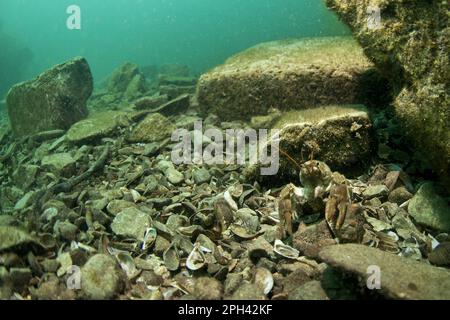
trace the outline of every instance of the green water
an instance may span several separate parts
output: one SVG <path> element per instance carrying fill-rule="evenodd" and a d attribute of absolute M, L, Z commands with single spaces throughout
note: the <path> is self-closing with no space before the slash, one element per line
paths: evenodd
<path fill-rule="evenodd" d="M 99 80 L 107 75 L 113 69 L 125 61 L 130 61 L 143 65 L 174 63 L 187 64 L 195 75 L 220 63 L 233 54 L 260 42 L 295 37 L 341 35 L 349 32 L 325 6 L 322 1 L 314 0 L 106 0 L 0 0 L 0 95 L 4 94 L 11 84 L 34 76 L 56 64 L 78 55 L 85 56 L 90 63 L 95 80 Z M 81 30 L 69 30 L 66 25 L 66 21 L 69 16 L 66 12 L 67 7 L 74 4 L 81 8 Z"/>

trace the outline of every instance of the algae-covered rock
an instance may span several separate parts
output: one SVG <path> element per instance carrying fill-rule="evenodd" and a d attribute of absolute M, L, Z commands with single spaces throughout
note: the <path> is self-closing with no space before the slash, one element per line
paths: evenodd
<path fill-rule="evenodd" d="M 172 132 L 176 129 L 173 123 L 169 121 L 166 117 L 158 113 L 154 113 L 149 115 L 133 129 L 133 131 L 129 134 L 128 139 L 131 142 L 149 142 L 160 141 L 171 136 Z"/>
<path fill-rule="evenodd" d="M 387 78 L 391 79 L 395 97 L 394 106 L 399 121 L 405 133 L 416 148 L 429 163 L 450 191 L 450 100 L 449 95 L 450 71 L 450 31 L 447 1 L 412 1 L 380 0 L 375 1 L 363 0 L 328 0 L 327 4 L 348 24 L 367 55 Z M 370 8 L 378 6 L 381 16 L 380 26 L 376 28 L 369 28 L 367 12 Z"/>
<path fill-rule="evenodd" d="M 375 144 L 375 138 L 370 120 L 365 107 L 360 105 L 351 106 L 330 106 L 283 113 L 272 127 L 280 130 L 279 148 L 280 168 L 276 178 L 293 178 L 297 169 L 294 160 L 298 165 L 312 158 L 327 163 L 333 170 L 351 174 L 358 173 L 368 166 L 372 157 Z M 252 166 L 246 174 L 251 177 L 259 173 L 257 166 Z"/>
<path fill-rule="evenodd" d="M 108 111 L 106 112 L 101 112 L 93 114 L 88 118 L 74 124 L 69 130 L 66 135 L 66 139 L 70 142 L 77 143 L 84 143 L 102 138 L 111 134 L 120 126 L 125 127 L 130 124 L 126 113 L 117 111 Z"/>
<path fill-rule="evenodd" d="M 219 66 L 200 77 L 197 90 L 199 103 L 204 113 L 215 113 L 225 120 L 246 119 L 256 115 L 265 115 L 269 108 L 275 107 L 281 110 L 302 109 L 319 105 L 364 103 L 362 95 L 371 76 L 378 78 L 371 62 L 366 58 L 358 44 L 349 37 L 324 37 L 299 40 L 288 40 L 265 43 L 249 49 L 230 58 L 223 65 Z M 371 90 L 378 87 L 374 86 Z"/>
<path fill-rule="evenodd" d="M 86 298 L 96 300 L 101 300 L 114 298 L 123 289 L 124 281 L 123 283 L 124 276 L 118 267 L 114 258 L 105 254 L 97 254 L 90 258 L 88 262 L 83 267 L 81 270 L 81 284 L 83 293 Z"/>
<path fill-rule="evenodd" d="M 5 251 L 13 251 L 23 249 L 30 246 L 37 248 L 42 249 L 42 246 L 37 239 L 29 234 L 25 231 L 21 229 L 15 227 L 9 226 L 0 226 L 0 252 Z"/>
<path fill-rule="evenodd" d="M 58 153 L 43 157 L 41 163 L 42 167 L 49 170 L 58 176 L 69 177 L 74 174 L 76 162 L 70 154 L 71 153 Z"/>
<path fill-rule="evenodd" d="M 450 207 L 445 199 L 440 196 L 433 184 L 428 182 L 428 183 L 423 184 L 415 195 L 410 201 L 408 207 L 408 212 L 415 220 L 420 225 L 444 232 L 450 231 Z"/>
<path fill-rule="evenodd" d="M 129 237 L 140 240 L 143 240 L 146 229 L 150 227 L 151 223 L 149 216 L 145 213 L 135 208 L 130 207 L 125 209 L 116 215 L 111 225 L 111 228 L 114 233 L 120 236 Z"/>
<path fill-rule="evenodd" d="M 57 129 L 67 129 L 74 123 L 86 117 L 88 113 L 86 106 L 87 101 L 91 94 L 93 89 L 93 81 L 89 66 L 87 62 L 84 58 L 78 57 L 67 62 L 56 66 L 43 73 L 35 79 L 15 85 L 10 90 L 7 97 L 7 107 L 13 133 L 17 136 L 23 136 L 45 131 Z"/>
<path fill-rule="evenodd" d="M 327 247 L 322 250 L 319 255 L 322 260 L 331 266 L 359 276 L 364 287 L 369 276 L 373 274 L 370 270 L 380 270 L 381 289 L 376 291 L 389 298 L 395 299 L 418 300 L 433 300 L 450 299 L 450 271 L 444 269 L 431 266 L 425 263 L 402 257 L 374 248 L 356 244 L 347 244 L 343 245 L 336 245 Z"/>
<path fill-rule="evenodd" d="M 145 82 L 145 77 L 140 71 L 138 65 L 131 63 L 126 63 L 121 66 L 115 70 L 114 70 L 109 79 L 107 84 L 107 88 L 109 93 L 118 93 L 122 95 L 125 99 L 130 101 L 139 97 L 143 95 L 147 90 Z"/>

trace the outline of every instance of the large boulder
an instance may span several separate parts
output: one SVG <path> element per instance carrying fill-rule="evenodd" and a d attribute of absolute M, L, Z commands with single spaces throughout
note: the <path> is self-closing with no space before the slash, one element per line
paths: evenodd
<path fill-rule="evenodd" d="M 450 32 L 447 1 L 411 1 L 407 2 L 392 0 L 327 0 L 327 4 L 348 24 L 367 55 L 387 78 L 392 80 L 395 98 L 394 105 L 396 113 L 406 135 L 443 181 L 450 191 L 450 110 L 449 105 L 450 61 L 448 53 L 450 49 Z M 379 6 L 382 22 L 378 28 L 369 28 L 367 17 L 370 6 Z"/>
<path fill-rule="evenodd" d="M 365 285 L 368 281 L 372 282 L 369 277 L 374 274 L 369 270 L 380 270 L 380 277 L 381 287 L 378 292 L 390 299 L 421 300 L 445 300 L 450 299 L 450 271 L 445 269 L 431 266 L 425 263 L 416 261 L 412 259 L 398 256 L 378 249 L 356 244 L 339 245 L 329 246 L 321 250 L 319 255 L 322 260 L 329 265 L 343 270 L 348 273 L 355 274 Z"/>
<path fill-rule="evenodd" d="M 84 118 L 88 115 L 88 111 L 86 107 L 86 103 L 92 92 L 93 88 L 93 80 L 88 62 L 83 58 L 77 57 L 65 63 L 56 66 L 40 75 L 35 79 L 15 85 L 10 90 L 7 97 L 7 107 L 13 133 L 18 137 L 33 134 L 38 132 L 59 129 L 67 129 L 74 123 Z"/>
<path fill-rule="evenodd" d="M 230 58 L 222 65 L 215 68 L 200 77 L 197 89 L 198 100 L 203 112 L 208 113 L 212 112 L 220 116 L 223 120 L 248 119 L 253 116 L 266 114 L 269 109 L 273 107 L 283 110 L 308 108 L 320 105 L 339 104 L 350 104 L 365 103 L 363 96 L 370 96 L 369 91 L 379 87 L 372 84 L 382 81 L 374 70 L 372 63 L 365 57 L 361 48 L 353 39 L 346 37 L 324 37 L 311 39 L 278 41 L 260 44 Z"/>

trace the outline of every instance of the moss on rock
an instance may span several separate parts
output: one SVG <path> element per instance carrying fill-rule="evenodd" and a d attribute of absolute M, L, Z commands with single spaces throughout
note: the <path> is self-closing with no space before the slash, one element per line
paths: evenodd
<path fill-rule="evenodd" d="M 449 57 L 450 47 L 450 34 L 448 1 L 408 1 L 386 0 L 327 0 L 327 4 L 348 24 L 367 55 L 387 78 L 391 80 L 395 98 L 394 109 L 406 135 L 415 147 L 427 161 L 450 191 L 450 110 L 449 105 L 450 61 Z M 368 29 L 367 12 L 369 6 L 379 6 L 381 14 L 381 27 L 374 29 Z"/>

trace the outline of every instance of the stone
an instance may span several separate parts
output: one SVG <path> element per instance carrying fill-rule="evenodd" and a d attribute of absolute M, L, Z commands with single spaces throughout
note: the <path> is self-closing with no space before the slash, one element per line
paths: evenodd
<path fill-rule="evenodd" d="M 288 296 L 288 300 L 329 300 L 327 294 L 321 285 L 321 281 L 309 281 L 290 292 Z"/>
<path fill-rule="evenodd" d="M 448 129 L 450 121 L 450 94 L 447 86 L 450 81 L 450 59 L 448 53 L 450 49 L 450 42 L 448 21 L 448 3 L 444 1 L 437 1 L 431 2 L 426 5 L 419 1 L 405 6 L 402 2 L 394 0 L 386 0 L 373 2 L 379 7 L 381 16 L 381 26 L 377 28 L 367 28 L 367 11 L 373 3 L 369 1 L 349 0 L 327 0 L 328 7 L 335 11 L 342 20 L 348 24 L 358 42 L 363 46 L 365 54 L 371 59 L 383 75 L 390 80 L 393 88 L 394 106 L 396 116 L 402 130 L 413 144 L 416 151 L 421 153 L 424 159 L 428 160 L 429 166 L 445 184 L 450 191 L 450 133 Z M 436 21 L 446 21 L 443 23 L 436 23 Z"/>
<path fill-rule="evenodd" d="M 306 226 L 302 224 L 294 235 L 293 240 L 293 247 L 298 250 L 299 250 L 301 254 L 307 257 L 315 259 L 317 258 L 320 251 L 326 246 L 335 244 L 336 242 L 333 238 L 333 236 L 325 220 L 322 221 L 322 222 Z"/>
<path fill-rule="evenodd" d="M 76 162 L 73 158 L 70 153 L 58 153 L 43 157 L 41 162 L 41 166 L 46 170 L 48 170 L 55 174 L 55 175 L 68 178 L 72 176 L 75 172 L 76 166 Z"/>
<path fill-rule="evenodd" d="M 296 289 L 302 286 L 313 279 L 308 273 L 301 269 L 296 269 L 288 275 L 282 280 L 283 287 L 283 291 L 288 294 L 289 294 Z"/>
<path fill-rule="evenodd" d="M 32 294 L 32 298 L 36 300 L 72 300 L 76 298 L 74 290 L 69 290 L 65 284 L 61 283 L 57 277 L 53 276 L 41 283 L 37 289 L 31 288 L 30 293 Z"/>
<path fill-rule="evenodd" d="M 255 284 L 247 283 L 243 283 L 232 295 L 230 299 L 231 300 L 266 300 L 266 297 L 262 289 Z"/>
<path fill-rule="evenodd" d="M 146 85 L 145 78 L 143 75 L 139 74 L 134 76 L 128 85 L 124 93 L 123 98 L 127 101 L 132 101 L 138 98 L 143 96 L 147 90 Z"/>
<path fill-rule="evenodd" d="M 180 96 L 181 95 L 191 95 L 195 94 L 196 90 L 196 86 L 186 86 L 166 85 L 164 85 L 160 87 L 159 93 L 162 95 L 166 95 L 171 99 L 175 99 L 175 98 Z"/>
<path fill-rule="evenodd" d="M 169 100 L 167 95 L 159 95 L 155 96 L 149 96 L 143 97 L 135 101 L 134 104 L 136 110 L 140 110 L 155 109 L 168 102 L 168 100 Z"/>
<path fill-rule="evenodd" d="M 217 280 L 213 278 L 206 277 L 202 277 L 195 280 L 194 288 L 193 293 L 195 297 L 199 300 L 221 300 L 224 290 L 222 284 Z"/>
<path fill-rule="evenodd" d="M 167 117 L 176 115 L 186 113 L 186 112 L 190 105 L 190 96 L 187 94 L 182 94 L 164 104 L 157 108 L 152 111 L 157 112 Z"/>
<path fill-rule="evenodd" d="M 16 184 L 16 185 L 25 190 L 29 188 L 35 181 L 35 178 L 40 168 L 39 166 L 35 165 L 25 164 L 27 165 L 22 165 L 18 167 L 16 171 L 14 172 L 13 177 Z"/>
<path fill-rule="evenodd" d="M 384 197 L 388 195 L 389 191 L 389 189 L 384 185 L 373 185 L 369 186 L 364 190 L 362 194 L 365 199 L 371 199 L 379 197 Z"/>
<path fill-rule="evenodd" d="M 326 247 L 321 251 L 319 255 L 322 260 L 329 265 L 360 277 L 361 281 L 365 284 L 369 275 L 367 271 L 370 266 L 378 266 L 381 271 L 381 288 L 378 292 L 388 298 L 396 299 L 417 300 L 433 300 L 450 299 L 450 271 L 445 269 L 434 267 L 430 265 L 373 248 L 357 244 L 345 244 Z"/>
<path fill-rule="evenodd" d="M 105 112 L 100 112 L 93 114 L 88 118 L 74 124 L 69 130 L 66 135 L 67 141 L 77 144 L 94 141 L 96 141 L 102 138 L 113 134 L 118 127 L 129 127 L 129 120 L 126 113 L 117 111 L 107 111 Z"/>
<path fill-rule="evenodd" d="M 197 89 L 198 101 L 204 113 L 215 113 L 224 120 L 250 120 L 251 116 L 265 115 L 271 107 L 275 107 L 283 111 L 294 109 L 302 109 L 322 105 L 367 103 L 361 97 L 370 74 L 376 76 L 372 64 L 365 56 L 360 46 L 351 37 L 322 37 L 299 40 L 284 40 L 260 44 L 228 59 L 224 64 L 213 69 L 200 77 Z M 378 86 L 372 85 L 372 90 Z"/>
<path fill-rule="evenodd" d="M 165 161 L 160 161 L 157 166 L 164 174 L 169 181 L 171 183 L 175 185 L 181 184 L 184 180 L 184 175 L 180 171 L 176 170 L 172 162 L 163 160 Z"/>
<path fill-rule="evenodd" d="M 433 184 L 434 183 L 428 182 L 422 185 L 414 196 L 410 201 L 408 207 L 408 212 L 414 219 L 420 225 L 444 232 L 450 231 L 450 208 L 446 200 L 440 196 Z"/>
<path fill-rule="evenodd" d="M 0 226 L 0 252 L 5 251 L 12 251 L 20 249 L 26 247 L 42 248 L 42 245 L 32 236 L 25 231 L 21 229 L 15 227 L 7 226 Z"/>
<path fill-rule="evenodd" d="M 112 299 L 120 293 L 123 288 L 123 276 L 118 267 L 114 258 L 108 255 L 102 254 L 96 254 L 90 258 L 86 264 L 81 268 L 81 285 L 84 296 L 89 299 L 100 300 Z"/>
<path fill-rule="evenodd" d="M 48 273 L 56 273 L 60 266 L 60 263 L 55 259 L 45 259 L 40 263 L 44 271 Z"/>
<path fill-rule="evenodd" d="M 209 171 L 205 168 L 202 168 L 194 170 L 193 175 L 194 182 L 199 185 L 205 183 L 209 183 L 209 182 L 211 179 L 211 175 Z"/>
<path fill-rule="evenodd" d="M 11 268 L 9 271 L 9 276 L 13 286 L 16 290 L 20 291 L 24 288 L 23 287 L 27 286 L 32 277 L 32 273 L 30 269 L 28 268 Z"/>
<path fill-rule="evenodd" d="M 292 161 L 288 159 L 287 155 L 298 163 L 302 163 L 312 157 L 325 163 L 334 171 L 338 171 L 347 174 L 361 173 L 367 167 L 373 155 L 376 142 L 368 112 L 364 106 L 356 105 L 352 106 L 329 106 L 297 111 L 291 111 L 283 114 L 272 128 L 280 130 L 279 148 L 284 152 L 280 152 L 280 167 L 276 179 L 291 178 L 293 169 L 297 169 Z M 259 175 L 259 166 L 253 166 L 246 172 L 246 176 Z M 269 177 L 273 182 L 273 176 Z"/>
<path fill-rule="evenodd" d="M 15 204 L 14 209 L 15 210 L 22 210 L 26 208 L 32 204 L 35 193 L 34 191 L 31 191 L 27 193 Z"/>
<path fill-rule="evenodd" d="M 164 116 L 158 113 L 154 113 L 149 115 L 133 129 L 131 133 L 127 137 L 128 141 L 133 142 L 147 143 L 161 141 L 167 138 L 171 137 L 173 132 L 176 128 L 171 121 L 170 121 Z"/>
<path fill-rule="evenodd" d="M 391 191 L 388 197 L 389 202 L 395 203 L 398 205 L 400 205 L 411 199 L 414 196 L 407 189 L 406 187 L 402 186 Z"/>
<path fill-rule="evenodd" d="M 144 240 L 145 230 L 151 226 L 151 221 L 149 216 L 145 213 L 135 208 L 130 207 L 125 209 L 116 215 L 111 225 L 112 231 L 117 235 L 125 237 L 130 237 L 139 240 Z"/>
<path fill-rule="evenodd" d="M 89 66 L 85 58 L 77 57 L 65 63 L 56 66 L 40 75 L 35 79 L 15 85 L 10 90 L 7 97 L 7 106 L 12 130 L 15 136 L 20 137 L 44 131 L 59 129 L 67 130 L 71 125 L 87 116 L 88 112 L 86 105 L 88 99 L 92 93 L 93 89 L 93 80 Z"/>
<path fill-rule="evenodd" d="M 124 200 L 120 200 L 116 199 L 118 200 L 112 200 L 107 206 L 107 210 L 110 214 L 115 216 L 122 211 L 127 208 L 137 208 L 137 206 L 132 202 Z"/>
<path fill-rule="evenodd" d="M 116 93 L 124 93 L 128 90 L 132 90 L 128 87 L 135 85 L 139 81 L 136 77 L 146 78 L 142 75 L 139 69 L 138 65 L 131 63 L 126 62 L 111 73 L 107 84 L 107 88 L 109 92 Z M 135 82 L 133 85 L 133 81 Z"/>
<path fill-rule="evenodd" d="M 64 222 L 59 222 L 55 223 L 54 228 L 56 232 L 56 234 L 58 234 L 64 239 L 69 241 L 73 241 L 76 240 L 77 235 L 78 231 L 78 227 L 68 221 L 62 221 Z"/>

